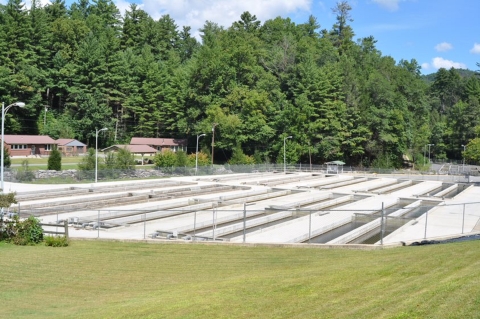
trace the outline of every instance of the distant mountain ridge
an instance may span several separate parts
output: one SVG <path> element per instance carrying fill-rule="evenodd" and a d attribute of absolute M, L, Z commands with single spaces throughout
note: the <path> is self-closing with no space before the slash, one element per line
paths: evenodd
<path fill-rule="evenodd" d="M 456 69 L 456 70 L 462 78 L 480 75 L 477 71 L 473 71 L 468 69 Z M 435 79 L 435 76 L 437 72 L 421 76 L 423 80 L 427 82 L 428 83 L 433 83 Z"/>

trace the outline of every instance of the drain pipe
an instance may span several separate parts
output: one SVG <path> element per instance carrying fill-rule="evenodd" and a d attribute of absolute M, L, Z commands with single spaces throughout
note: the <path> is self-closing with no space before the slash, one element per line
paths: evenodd
<path fill-rule="evenodd" d="M 97 214 L 97 237 L 99 240 L 100 236 L 100 212 L 98 209 Z"/>
<path fill-rule="evenodd" d="M 383 245 L 384 229 L 385 228 L 384 221 L 385 211 L 384 206 L 384 202 L 382 202 L 382 208 L 381 223 L 381 227 L 380 232 L 381 238 L 380 243 L 381 241 L 381 245 Z"/>
<path fill-rule="evenodd" d="M 248 205 L 245 201 L 243 204 L 243 243 L 247 242 L 246 241 L 246 217 L 247 213 L 246 206 L 253 205 L 256 203 L 248 203 Z"/>
<path fill-rule="evenodd" d="M 193 232 L 194 236 L 193 237 L 193 241 L 197 240 L 196 239 L 196 210 L 194 213 L 194 219 Z"/>
<path fill-rule="evenodd" d="M 428 238 L 427 237 L 427 233 L 428 217 L 428 209 L 425 214 L 425 224 L 424 239 Z"/>
<path fill-rule="evenodd" d="M 213 216 L 212 227 L 213 234 L 212 236 L 214 242 L 215 240 L 215 214 L 216 210 L 215 209 L 215 205 L 212 210 L 212 218 Z"/>
<path fill-rule="evenodd" d="M 247 242 L 246 241 L 246 204 L 244 201 L 243 206 L 243 243 Z"/>
<path fill-rule="evenodd" d="M 310 245 L 311 241 L 311 222 L 312 216 L 312 212 L 310 209 L 309 218 L 309 241 L 308 241 Z"/>

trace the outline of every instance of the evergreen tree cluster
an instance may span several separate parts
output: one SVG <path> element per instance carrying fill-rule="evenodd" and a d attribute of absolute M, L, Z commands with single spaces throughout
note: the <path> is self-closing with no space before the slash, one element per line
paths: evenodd
<path fill-rule="evenodd" d="M 286 154 L 288 162 L 320 163 L 340 159 L 352 165 L 370 165 L 380 162 L 390 166 L 401 166 L 404 153 L 414 157 L 423 153 L 426 144 L 434 144 L 432 158 L 462 158 L 462 147 L 477 137 L 475 127 L 480 124 L 480 82 L 477 76 L 462 77 L 456 69 L 439 69 L 431 83 L 422 79 L 418 62 L 413 59 L 397 61 L 377 50 L 373 36 L 355 40 L 350 5 L 344 0 L 331 9 L 338 19 L 329 29 L 323 29 L 313 15 L 304 24 L 296 24 L 288 18 L 279 17 L 261 23 L 252 13 L 245 12 L 228 29 L 208 20 L 200 30 L 201 42 L 193 38 L 190 27 L 179 28 L 168 14 L 155 20 L 135 4 L 130 5 L 123 18 L 112 0 L 79 0 L 68 7 L 63 0 L 56 0 L 45 6 L 34 0 L 28 11 L 20 0 L 10 0 L 0 7 L 0 94 L 5 102 L 24 101 L 26 109 L 12 108 L 6 119 L 6 134 L 47 134 L 54 138 L 76 138 L 93 145 L 97 128 L 108 127 L 109 143 L 128 144 L 131 136 L 189 138 L 189 153 L 195 151 L 196 135 L 206 133 L 200 147 L 208 150 L 214 135 L 215 159 L 227 161 L 236 151 L 261 161 L 283 161 L 284 138 L 288 136 Z"/>

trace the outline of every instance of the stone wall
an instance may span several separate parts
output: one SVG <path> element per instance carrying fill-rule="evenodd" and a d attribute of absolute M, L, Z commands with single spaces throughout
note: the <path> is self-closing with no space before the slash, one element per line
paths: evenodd
<path fill-rule="evenodd" d="M 68 179 L 68 178 L 77 179 L 78 175 L 78 171 L 75 169 L 68 170 L 57 171 L 53 170 L 41 170 L 35 171 L 35 179 L 59 178 L 63 178 Z M 120 171 L 114 176 L 119 179 L 126 178 L 137 178 L 141 179 L 143 178 L 158 177 L 162 177 L 166 174 L 158 170 L 153 170 L 138 169 L 125 172 Z M 99 181 L 102 177 L 102 172 L 98 171 Z M 95 173 L 93 172 L 82 172 L 92 175 Z"/>

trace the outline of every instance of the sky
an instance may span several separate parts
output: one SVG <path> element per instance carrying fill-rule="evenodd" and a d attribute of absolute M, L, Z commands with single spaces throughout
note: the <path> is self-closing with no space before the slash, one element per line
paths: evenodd
<path fill-rule="evenodd" d="M 476 71 L 480 69 L 477 65 L 480 61 L 480 24 L 477 17 L 480 12 L 480 1 L 476 0 L 348 0 L 351 7 L 352 26 L 356 39 L 372 36 L 377 40 L 376 46 L 383 56 L 391 56 L 397 61 L 415 59 L 422 67 L 422 74 L 434 73 L 440 68 L 462 68 Z M 199 38 L 199 30 L 207 20 L 226 27 L 239 20 L 242 13 L 248 11 L 263 23 L 278 16 L 289 17 L 297 24 L 306 22 L 311 14 L 316 18 L 322 29 L 330 30 L 335 22 L 335 14 L 331 11 L 339 0 L 171 0 L 113 0 L 123 15 L 129 6 L 129 2 L 135 2 L 155 20 L 168 13 L 180 29 L 184 26 L 190 26 L 194 35 Z M 68 6 L 74 0 L 66 0 Z M 7 0 L 0 0 L 3 4 Z M 41 0 L 45 3 L 49 0 Z"/>

